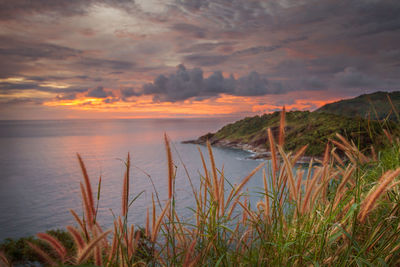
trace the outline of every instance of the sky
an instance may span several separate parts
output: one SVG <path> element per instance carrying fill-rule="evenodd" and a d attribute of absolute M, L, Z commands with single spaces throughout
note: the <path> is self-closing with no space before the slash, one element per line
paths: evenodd
<path fill-rule="evenodd" d="M 400 89 L 400 0 L 390 0 L 181 0 L 0 0 L 0 119 L 134 118 L 200 117 L 221 116 L 248 116 L 278 110 L 284 105 L 289 110 L 313 110 L 326 103 L 376 91 L 392 91 Z"/>

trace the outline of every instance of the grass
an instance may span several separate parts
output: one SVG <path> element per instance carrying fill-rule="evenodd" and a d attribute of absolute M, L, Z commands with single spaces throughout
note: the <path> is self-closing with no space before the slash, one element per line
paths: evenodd
<path fill-rule="evenodd" d="M 296 163 L 306 150 L 305 146 L 293 152 L 284 152 L 284 127 L 280 127 L 279 134 L 275 136 L 269 128 L 266 140 L 271 148 L 272 159 L 270 164 L 263 162 L 236 185 L 231 185 L 224 175 L 216 166 L 211 145 L 207 143 L 210 166 L 205 163 L 205 157 L 199 149 L 203 166 L 200 188 L 192 188 L 196 205 L 193 209 L 193 220 L 184 221 L 175 210 L 175 179 L 176 169 L 168 137 L 164 136 L 168 166 L 168 199 L 162 203 L 156 191 L 152 199 L 152 209 L 147 212 L 147 222 L 143 229 L 138 229 L 128 221 L 129 210 L 136 199 L 129 196 L 130 158 L 128 153 L 121 195 L 122 214 L 115 217 L 113 228 L 107 231 L 102 229 L 96 219 L 97 209 L 96 197 L 83 160 L 77 155 L 83 176 L 81 187 L 84 215 L 80 216 L 72 211 L 77 224 L 66 228 L 74 244 L 71 250 L 57 236 L 50 233 L 37 234 L 42 243 L 26 243 L 49 265 L 143 266 L 377 266 L 395 266 L 400 264 L 400 196 L 399 192 L 400 156 L 400 142 L 387 130 L 386 145 L 381 149 L 373 149 L 374 153 L 367 155 L 359 150 L 356 145 L 339 134 L 326 145 L 323 159 L 317 164 L 310 162 L 308 169 L 296 168 Z M 248 193 L 243 191 L 247 182 L 259 171 L 263 172 L 263 188 L 258 192 L 259 202 L 253 207 L 248 200 Z M 5 265 L 10 264 L 9 258 L 0 253 L 0 259 Z M 285 123 L 284 110 L 281 114 L 281 124 Z M 338 154 L 346 156 L 346 164 Z M 101 196 L 97 189 L 97 201 Z"/>
<path fill-rule="evenodd" d="M 387 118 L 392 120 L 400 118 L 395 110 L 400 108 L 400 91 L 395 91 L 393 92 L 377 92 L 369 94 L 364 94 L 354 98 L 348 99 L 343 100 L 332 103 L 327 104 L 319 108 L 316 112 L 321 112 L 330 113 L 352 117 L 358 116 L 364 118 L 383 119 Z"/>
<path fill-rule="evenodd" d="M 271 129 L 272 133 L 277 137 L 278 143 L 282 143 L 285 151 L 295 151 L 308 144 L 305 154 L 307 156 L 322 156 L 325 150 L 326 143 L 331 139 L 336 138 L 336 132 L 349 139 L 354 140 L 360 150 L 367 154 L 373 143 L 378 150 L 384 147 L 384 144 L 387 139 L 382 129 L 388 128 L 396 135 L 400 134 L 400 129 L 399 125 L 392 121 L 382 120 L 384 121 L 371 120 L 359 117 L 352 118 L 340 115 L 322 112 L 296 111 L 286 112 L 285 121 L 285 127 L 281 129 L 280 111 L 260 116 L 248 117 L 223 127 L 214 134 L 210 133 L 199 138 L 200 143 L 208 139 L 213 144 L 219 144 L 223 146 L 231 144 L 234 145 L 240 143 L 248 144 L 254 148 L 264 149 L 267 142 L 267 130 Z M 278 136 L 281 131 L 285 131 L 285 143 L 282 142 Z"/>

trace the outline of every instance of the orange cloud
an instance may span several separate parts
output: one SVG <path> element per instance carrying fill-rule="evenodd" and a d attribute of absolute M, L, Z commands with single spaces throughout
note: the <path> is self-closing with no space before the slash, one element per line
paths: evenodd
<path fill-rule="evenodd" d="M 252 97 L 246 97 L 227 95 L 222 95 L 217 98 L 201 100 L 201 101 L 188 100 L 181 102 L 169 103 L 171 102 L 153 102 L 152 97 L 150 96 L 132 97 L 129 102 L 119 100 L 109 103 L 104 102 L 107 99 L 113 99 L 110 97 L 105 99 L 97 98 L 89 98 L 82 95 L 77 99 L 73 100 L 55 100 L 43 103 L 46 106 L 55 108 L 62 107 L 77 111 L 86 112 L 97 112 L 102 118 L 106 112 L 106 117 L 123 118 L 173 117 L 198 117 L 213 116 L 246 115 L 268 113 L 281 109 L 283 105 L 289 110 L 312 110 L 336 99 L 329 98 L 325 100 L 323 95 L 306 92 L 302 92 L 303 97 L 300 97 L 293 93 L 288 95 L 278 97 L 274 95 L 270 96 Z"/>

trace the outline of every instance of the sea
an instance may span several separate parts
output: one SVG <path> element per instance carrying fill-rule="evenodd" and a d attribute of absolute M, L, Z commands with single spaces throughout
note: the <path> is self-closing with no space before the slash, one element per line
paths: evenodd
<path fill-rule="evenodd" d="M 129 152 L 131 160 L 130 200 L 134 200 L 129 210 L 128 217 L 129 223 L 144 227 L 146 216 L 146 210 L 151 207 L 152 194 L 157 194 L 162 203 L 167 199 L 168 178 L 166 154 L 164 142 L 164 132 L 171 141 L 172 154 L 176 171 L 176 207 L 182 219 L 191 220 L 195 203 L 190 180 L 197 189 L 204 171 L 202 165 L 199 150 L 203 153 L 209 166 L 208 153 L 204 145 L 182 144 L 182 141 L 194 139 L 209 132 L 214 132 L 226 124 L 234 121 L 234 118 L 192 118 L 190 119 L 140 119 L 58 120 L 0 121 L 0 241 L 9 238 L 18 238 L 32 235 L 52 229 L 61 229 L 68 225 L 76 224 L 70 212 L 71 208 L 79 214 L 83 214 L 80 192 L 80 183 L 83 179 L 77 158 L 77 152 L 81 155 L 86 165 L 93 188 L 94 198 L 98 206 L 98 220 L 104 229 L 112 227 L 114 217 L 121 214 L 121 196 L 126 159 Z M 227 189 L 233 184 L 238 183 L 261 162 L 249 159 L 250 152 L 234 149 L 214 147 L 213 150 L 218 170 L 225 175 Z M 263 184 L 261 174 L 257 173 L 249 182 L 244 190 L 258 194 Z M 98 191 L 99 176 L 102 185 Z"/>

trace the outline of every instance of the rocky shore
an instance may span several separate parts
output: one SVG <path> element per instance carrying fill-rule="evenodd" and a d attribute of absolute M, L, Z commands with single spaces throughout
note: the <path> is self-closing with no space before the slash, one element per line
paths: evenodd
<path fill-rule="evenodd" d="M 211 145 L 216 147 L 227 148 L 238 149 L 246 151 L 253 153 L 253 155 L 249 156 L 248 159 L 254 159 L 252 160 L 263 159 L 271 159 L 271 152 L 266 149 L 266 140 L 262 140 L 265 142 L 259 143 L 261 142 L 256 142 L 252 144 L 245 143 L 237 141 L 233 141 L 225 139 L 216 139 L 212 133 L 209 133 L 195 140 L 182 141 L 183 144 L 193 144 L 206 145 L 207 140 L 209 140 Z M 316 157 L 304 156 L 299 159 L 298 164 L 305 164 L 309 163 L 312 158 L 321 160 L 321 157 Z"/>
<path fill-rule="evenodd" d="M 297 111 L 291 111 L 286 113 L 285 118 L 285 141 L 284 150 L 295 153 L 307 144 L 305 156 L 300 159 L 300 163 L 307 163 L 313 158 L 317 160 L 323 157 L 326 145 L 331 140 L 335 140 L 337 133 L 348 139 L 360 144 L 359 149 L 363 151 L 370 151 L 370 145 L 379 140 L 385 140 L 385 135 L 378 121 L 374 121 L 360 118 L 356 119 L 334 114 L 319 112 Z M 275 113 L 265 114 L 260 116 L 248 117 L 226 125 L 214 133 L 208 133 L 194 140 L 186 141 L 182 143 L 202 144 L 206 144 L 207 140 L 215 147 L 220 147 L 238 149 L 252 152 L 251 159 L 268 159 L 271 157 L 269 150 L 268 129 L 270 129 L 271 133 L 275 140 L 278 140 L 280 132 L 280 112 L 273 112 Z M 400 131 L 399 126 L 392 122 L 388 122 L 393 130 L 394 135 L 398 135 Z M 372 140 L 368 129 L 375 129 L 376 136 Z M 344 156 L 340 151 L 338 151 L 338 156 Z M 377 143 L 377 148 L 383 144 Z M 366 129 L 365 131 L 359 129 Z"/>

